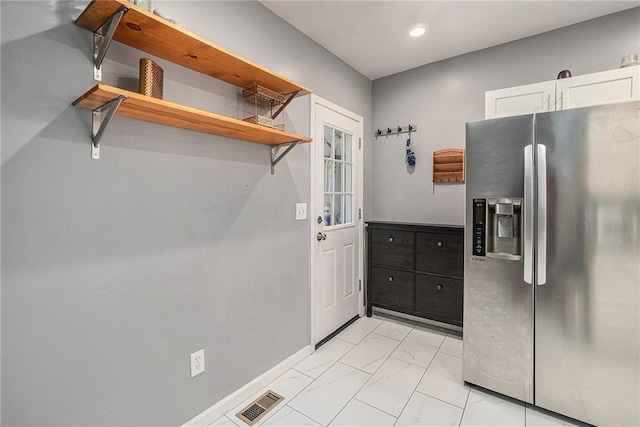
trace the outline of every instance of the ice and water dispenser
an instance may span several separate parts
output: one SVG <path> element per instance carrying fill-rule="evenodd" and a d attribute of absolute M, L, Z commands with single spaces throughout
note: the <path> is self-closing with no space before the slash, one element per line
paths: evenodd
<path fill-rule="evenodd" d="M 473 198 L 473 246 L 472 255 L 477 256 L 484 256 L 492 258 L 518 261 L 522 259 L 522 198 Z"/>

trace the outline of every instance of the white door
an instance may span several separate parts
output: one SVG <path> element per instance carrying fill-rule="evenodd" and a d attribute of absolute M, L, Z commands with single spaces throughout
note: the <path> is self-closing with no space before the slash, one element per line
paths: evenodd
<path fill-rule="evenodd" d="M 313 251 L 314 255 L 315 297 L 312 293 L 315 323 L 312 338 L 315 344 L 335 331 L 351 319 L 363 313 L 362 278 L 363 267 L 361 207 L 362 166 L 362 118 L 327 102 L 318 97 L 314 97 L 312 111 L 316 113 L 313 128 L 315 153 L 312 157 L 314 176 L 314 202 L 312 206 Z"/>

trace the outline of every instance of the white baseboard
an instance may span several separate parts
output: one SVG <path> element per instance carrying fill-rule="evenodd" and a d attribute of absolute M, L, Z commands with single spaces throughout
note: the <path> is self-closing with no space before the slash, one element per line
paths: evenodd
<path fill-rule="evenodd" d="M 200 426 L 207 426 L 250 397 L 272 382 L 297 364 L 311 354 L 312 350 L 310 344 L 300 350 L 280 363 L 221 400 L 183 424 L 183 427 Z"/>

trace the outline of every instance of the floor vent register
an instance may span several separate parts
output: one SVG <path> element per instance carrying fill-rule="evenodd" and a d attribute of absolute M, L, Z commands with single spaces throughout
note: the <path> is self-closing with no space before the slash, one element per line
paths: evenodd
<path fill-rule="evenodd" d="M 250 426 L 252 426 L 262 418 L 270 411 L 276 407 L 284 398 L 270 390 L 262 395 L 253 402 L 236 414 L 236 416 Z"/>

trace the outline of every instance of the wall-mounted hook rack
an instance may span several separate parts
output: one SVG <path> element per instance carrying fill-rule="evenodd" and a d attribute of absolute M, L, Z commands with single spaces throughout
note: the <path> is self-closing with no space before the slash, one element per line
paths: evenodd
<path fill-rule="evenodd" d="M 397 135 L 399 134 L 413 132 L 417 131 L 417 125 L 409 125 L 404 127 L 398 126 L 393 130 L 388 126 L 385 131 L 378 128 L 374 133 L 374 137 L 377 138 L 381 136 Z"/>

